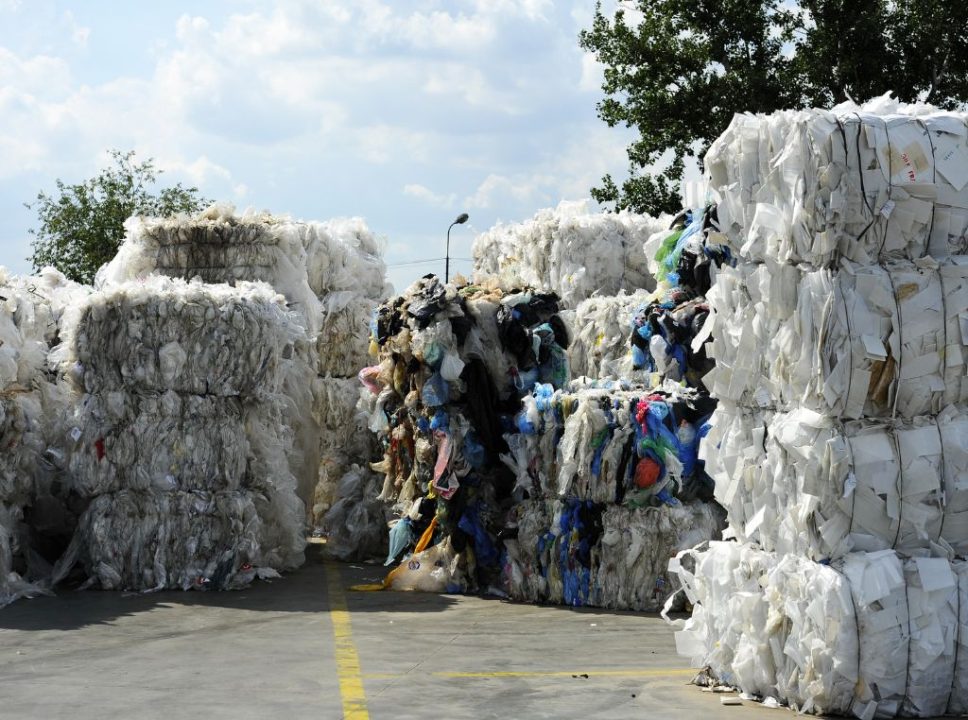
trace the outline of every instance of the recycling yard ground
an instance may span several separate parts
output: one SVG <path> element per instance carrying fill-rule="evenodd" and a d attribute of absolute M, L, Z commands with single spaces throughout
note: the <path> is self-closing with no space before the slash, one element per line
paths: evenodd
<path fill-rule="evenodd" d="M 402 720 L 408 718 L 591 719 L 726 717 L 784 717 L 789 712 L 746 704 L 744 708 L 721 706 L 720 697 L 687 684 L 693 673 L 675 652 L 672 630 L 657 615 L 533 606 L 468 596 L 352 591 L 349 586 L 381 579 L 383 567 L 325 562 L 314 545 L 304 568 L 270 584 L 260 583 L 239 592 L 165 592 L 150 594 L 61 591 L 57 596 L 20 601 L 0 611 L 0 718 L 183 718 L 231 719 L 282 718 Z"/>

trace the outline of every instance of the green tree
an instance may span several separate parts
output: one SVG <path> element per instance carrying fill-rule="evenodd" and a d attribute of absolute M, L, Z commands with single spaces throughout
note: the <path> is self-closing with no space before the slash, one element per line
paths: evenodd
<path fill-rule="evenodd" d="M 184 212 L 195 212 L 211 202 L 200 196 L 197 188 L 177 185 L 152 192 L 151 187 L 163 171 L 156 168 L 151 158 L 137 164 L 134 151 L 125 152 L 110 150 L 113 164 L 95 177 L 78 184 L 68 185 L 58 178 L 55 195 L 39 192 L 35 201 L 25 205 L 38 213 L 39 228 L 28 231 L 33 235 L 31 261 L 35 271 L 47 265 L 56 267 L 72 280 L 84 283 L 91 283 L 99 267 L 114 257 L 124 237 L 123 223 L 131 216 L 167 217 Z"/>
<path fill-rule="evenodd" d="M 604 66 L 603 99 L 598 105 L 599 116 L 611 127 L 622 125 L 638 130 L 639 137 L 628 147 L 629 177 L 619 186 L 609 174 L 591 192 L 595 199 L 612 207 L 656 214 L 680 209 L 678 187 L 688 158 L 699 159 L 736 113 L 831 105 L 849 98 L 861 101 L 892 91 L 904 101 L 926 100 L 949 110 L 968 99 L 968 21 L 961 0 L 745 0 L 629 0 L 608 14 L 599 1 L 591 28 L 580 32 L 580 46 L 595 55 Z M 664 169 L 652 175 L 645 169 L 657 166 Z"/>

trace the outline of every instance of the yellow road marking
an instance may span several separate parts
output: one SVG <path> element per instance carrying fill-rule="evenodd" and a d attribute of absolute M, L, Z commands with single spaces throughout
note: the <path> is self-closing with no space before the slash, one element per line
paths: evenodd
<path fill-rule="evenodd" d="M 450 679 L 469 678 L 548 677 L 571 677 L 585 675 L 592 677 L 654 677 L 695 675 L 699 670 L 684 668 L 660 668 L 658 669 L 584 670 L 558 671 L 495 671 L 473 672 L 452 672 L 444 671 L 423 673 L 427 676 Z M 403 677 L 404 673 L 377 673 L 364 675 L 368 679 L 389 679 Z"/>
<path fill-rule="evenodd" d="M 342 587 L 338 568 L 331 564 L 327 564 L 326 569 L 330 614 L 334 634 L 335 656 L 344 720 L 369 720 L 369 717 L 357 650 L 352 637 L 350 615 Z"/>

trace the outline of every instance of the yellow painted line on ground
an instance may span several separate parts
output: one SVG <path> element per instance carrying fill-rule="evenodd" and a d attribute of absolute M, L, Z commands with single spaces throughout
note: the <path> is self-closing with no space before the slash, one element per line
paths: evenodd
<path fill-rule="evenodd" d="M 333 629 L 335 650 L 335 658 L 343 710 L 343 720 L 369 720 L 369 717 L 357 650 L 352 635 L 350 615 L 338 568 L 328 562 L 326 569 L 330 614 Z"/>
<path fill-rule="evenodd" d="M 571 677 L 587 675 L 589 677 L 653 677 L 676 676 L 694 676 L 698 671 L 694 669 L 672 668 L 652 669 L 589 670 L 553 671 L 494 671 L 472 672 L 452 672 L 444 671 L 423 673 L 427 676 L 450 679 L 475 678 L 486 678 L 541 677 Z M 376 673 L 364 675 L 368 679 L 389 679 L 403 677 L 403 673 Z"/>

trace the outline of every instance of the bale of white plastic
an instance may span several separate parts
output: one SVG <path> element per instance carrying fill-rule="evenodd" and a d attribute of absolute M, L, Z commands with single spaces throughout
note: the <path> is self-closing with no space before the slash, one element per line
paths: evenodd
<path fill-rule="evenodd" d="M 77 365 L 73 370 L 85 392 L 104 392 L 123 389 L 130 392 L 155 393 L 170 390 L 201 395 L 252 396 L 277 391 L 282 380 L 285 359 L 292 354 L 292 345 L 303 332 L 280 295 L 262 283 L 241 283 L 236 287 L 212 285 L 154 276 L 141 281 L 109 286 L 89 296 L 68 341 Z"/>
<path fill-rule="evenodd" d="M 570 368 L 573 377 L 586 376 L 596 378 L 630 378 L 633 371 L 630 337 L 632 320 L 635 310 L 649 299 L 650 295 L 648 291 L 641 290 L 628 294 L 623 291 L 614 296 L 598 296 L 586 299 L 577 305 L 572 322 L 573 338 L 568 350 Z"/>
<path fill-rule="evenodd" d="M 965 563 L 922 554 L 905 560 L 892 551 L 850 554 L 833 565 L 820 565 L 793 554 L 776 555 L 749 545 L 713 542 L 707 549 L 682 552 L 670 565 L 695 607 L 692 616 L 675 635 L 679 653 L 689 656 L 695 667 L 707 667 L 713 679 L 759 697 L 773 697 L 803 712 L 852 715 L 859 718 L 890 717 L 933 717 L 963 706 L 966 697 L 958 674 L 968 667 L 956 651 L 966 578 Z"/>
<path fill-rule="evenodd" d="M 712 429 L 703 450 L 709 473 L 716 479 L 716 499 L 727 509 L 733 535 L 744 541 L 756 541 L 769 551 L 801 554 L 815 560 L 841 556 L 853 550 L 899 549 L 910 552 L 944 541 L 960 552 L 968 551 L 968 411 L 952 406 L 936 417 L 920 417 L 910 420 L 860 420 L 843 424 L 807 410 L 782 413 L 751 411 L 721 405 L 713 416 Z"/>
<path fill-rule="evenodd" d="M 833 263 L 841 256 L 866 265 L 881 258 L 933 256 L 937 258 L 968 252 L 968 145 L 967 113 L 942 111 L 925 105 L 904 105 L 885 96 L 860 106 L 848 102 L 828 110 L 779 111 L 770 115 L 737 114 L 725 132 L 711 146 L 703 161 L 710 188 L 719 196 L 718 219 L 733 254 L 755 262 L 807 263 L 817 266 Z"/>
<path fill-rule="evenodd" d="M 848 418 L 900 415 L 906 417 L 939 412 L 948 404 L 968 402 L 968 346 L 962 325 L 968 310 L 968 256 L 958 256 L 940 265 L 928 259 L 917 263 L 894 261 L 882 266 L 860 266 L 845 262 L 840 269 L 802 272 L 797 268 L 767 264 L 723 268 L 708 296 L 713 311 L 706 328 L 713 338 L 708 351 L 717 365 L 703 380 L 714 396 L 752 407 L 808 408 L 826 415 Z"/>
<path fill-rule="evenodd" d="M 475 277 L 498 276 L 509 286 L 527 286 L 559 294 L 563 308 L 574 308 L 588 297 L 617 295 L 620 290 L 655 289 L 655 280 L 649 271 L 643 245 L 649 236 L 668 226 L 668 218 L 657 218 L 625 212 L 615 213 L 590 213 L 586 202 L 561 202 L 556 208 L 541 210 L 531 219 L 518 224 L 498 225 L 476 237 L 473 248 Z"/>

